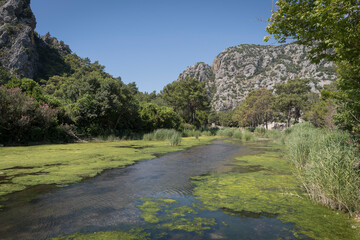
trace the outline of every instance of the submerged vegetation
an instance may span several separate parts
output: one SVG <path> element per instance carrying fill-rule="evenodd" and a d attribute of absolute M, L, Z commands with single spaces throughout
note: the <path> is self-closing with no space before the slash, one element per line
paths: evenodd
<path fill-rule="evenodd" d="M 208 176 L 203 176 L 194 178 L 196 185 L 194 192 L 194 196 L 205 204 L 213 206 L 219 209 L 224 209 L 236 215 L 245 212 L 252 212 L 261 216 L 275 217 L 284 222 L 294 223 L 295 231 L 293 236 L 301 238 L 305 236 L 317 239 L 357 239 L 360 237 L 358 228 L 359 224 L 354 221 L 347 215 L 341 212 L 333 211 L 323 206 L 312 203 L 298 186 L 298 181 L 291 175 L 291 167 L 287 161 L 281 157 L 277 147 L 269 146 L 263 154 L 259 152 L 255 155 L 251 155 L 237 158 L 234 164 L 237 168 L 233 172 L 221 174 L 215 174 Z"/>
<path fill-rule="evenodd" d="M 0 196 L 25 189 L 32 186 L 43 184 L 54 184 L 58 186 L 64 186 L 72 183 L 81 181 L 82 179 L 92 177 L 107 169 L 119 167 L 125 167 L 143 159 L 151 159 L 158 155 L 181 150 L 196 145 L 203 144 L 207 144 L 215 138 L 202 136 L 197 139 L 193 138 L 184 138 L 180 144 L 169 148 L 169 142 L 165 141 L 130 141 L 90 143 L 62 144 L 56 145 L 47 145 L 27 147 L 10 147 L 2 148 L 0 152 Z"/>

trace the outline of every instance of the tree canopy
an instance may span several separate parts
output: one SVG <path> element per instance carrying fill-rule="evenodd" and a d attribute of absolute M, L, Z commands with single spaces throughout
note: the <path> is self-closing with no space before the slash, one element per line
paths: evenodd
<path fill-rule="evenodd" d="M 161 93 L 164 100 L 169 106 L 173 107 L 175 111 L 179 113 L 186 123 L 202 125 L 200 124 L 208 121 L 204 119 L 204 112 L 210 111 L 210 102 L 204 82 L 200 82 L 196 79 L 187 77 L 183 80 L 174 82 L 165 86 Z"/>
<path fill-rule="evenodd" d="M 339 91 L 333 94 L 333 97 L 338 100 L 339 105 L 338 109 L 337 122 L 340 126 L 351 131 L 355 134 L 360 135 L 360 28 L 360 2 L 356 0 L 278 0 L 276 3 L 277 7 L 269 20 L 269 24 L 266 30 L 279 42 L 284 42 L 288 39 L 293 39 L 300 43 L 311 47 L 311 58 L 314 62 L 318 62 L 325 58 L 335 62 L 338 69 L 338 79 L 337 83 Z M 269 35 L 264 40 L 270 40 Z"/>

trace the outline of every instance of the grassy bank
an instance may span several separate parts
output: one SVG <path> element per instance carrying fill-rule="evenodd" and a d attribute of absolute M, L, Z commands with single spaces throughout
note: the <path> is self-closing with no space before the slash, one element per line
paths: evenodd
<path fill-rule="evenodd" d="M 348 133 L 336 130 L 333 131 L 316 129 L 311 124 L 306 123 L 297 125 L 287 130 L 282 140 L 285 143 L 287 159 L 294 164 L 296 177 L 300 180 L 311 199 L 317 202 L 327 205 L 334 209 L 338 209 L 353 214 L 359 214 L 360 210 L 360 158 L 357 144 L 356 144 Z"/>
<path fill-rule="evenodd" d="M 4 147 L 0 148 L 0 196 L 25 189 L 32 186 L 43 184 L 54 184 L 58 186 L 65 186 L 82 180 L 86 178 L 92 177 L 107 169 L 123 167 L 133 164 L 137 161 L 144 159 L 151 159 L 158 155 L 181 150 L 197 145 L 210 143 L 216 137 L 208 137 L 203 136 L 196 138 L 183 138 L 180 145 L 175 146 L 171 146 L 168 140 L 160 141 L 144 141 L 146 140 L 110 142 L 90 143 L 63 144 L 34 146 L 28 147 Z"/>
<path fill-rule="evenodd" d="M 194 190 L 194 197 L 206 204 L 236 215 L 252 214 L 254 216 L 263 216 L 271 218 L 277 218 L 285 223 L 293 223 L 295 228 L 294 232 L 294 236 L 299 238 L 308 237 L 316 239 L 359 239 L 359 224 L 355 222 L 346 214 L 340 211 L 334 211 L 322 205 L 315 204 L 309 200 L 304 192 L 299 188 L 300 183 L 292 174 L 292 167 L 287 160 L 281 157 L 281 152 L 278 147 L 268 146 L 256 154 L 237 158 L 234 164 L 236 166 L 233 172 L 221 174 L 215 174 L 208 176 L 195 177 L 193 181 L 197 184 Z"/>

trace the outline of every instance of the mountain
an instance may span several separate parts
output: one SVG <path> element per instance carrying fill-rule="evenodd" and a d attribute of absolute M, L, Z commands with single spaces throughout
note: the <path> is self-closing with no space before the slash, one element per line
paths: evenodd
<path fill-rule="evenodd" d="M 288 79 L 300 78 L 311 79 L 310 84 L 313 91 L 317 92 L 320 87 L 336 80 L 336 74 L 334 66 L 332 62 L 323 61 L 318 64 L 314 64 L 307 58 L 309 50 L 307 47 L 293 43 L 277 46 L 244 44 L 229 48 L 220 53 L 214 60 L 211 67 L 205 63 L 198 63 L 187 68 L 184 72 L 179 75 L 178 80 L 188 77 L 192 77 L 206 82 L 212 101 L 212 108 L 216 111 L 223 111 L 234 108 L 245 98 L 247 94 L 253 90 L 261 88 L 273 89 L 275 84 L 286 82 Z"/>
<path fill-rule="evenodd" d="M 30 0 L 0 0 L 0 65 L 6 68 L 10 73 L 20 77 L 24 77 L 34 79 L 47 79 L 54 75 L 61 75 L 65 72 L 69 72 L 69 66 L 65 63 L 64 58 L 66 55 L 71 54 L 71 50 L 69 46 L 58 40 L 54 37 L 51 37 L 49 33 L 41 37 L 34 31 L 36 26 L 36 19 L 30 7 Z"/>
<path fill-rule="evenodd" d="M 37 70 L 38 54 L 36 49 L 35 36 L 34 30 L 36 26 L 36 20 L 30 8 L 30 0 L 0 0 L 0 65 L 4 66 L 8 70 L 13 74 L 30 78 L 34 77 Z"/>

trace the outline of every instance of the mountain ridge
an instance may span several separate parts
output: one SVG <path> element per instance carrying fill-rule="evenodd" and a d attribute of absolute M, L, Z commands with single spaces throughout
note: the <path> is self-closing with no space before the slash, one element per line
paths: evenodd
<path fill-rule="evenodd" d="M 311 63 L 308 57 L 309 48 L 295 43 L 290 43 L 276 46 L 271 45 L 243 44 L 227 48 L 216 56 L 211 66 L 205 63 L 200 62 L 186 68 L 178 77 L 178 81 L 184 78 L 184 76 L 193 77 L 201 81 L 205 81 L 208 89 L 210 89 L 211 103 L 213 110 L 218 112 L 233 109 L 242 101 L 250 91 L 261 88 L 265 88 L 272 90 L 275 84 L 283 83 L 290 79 L 299 78 L 309 79 L 312 91 L 317 92 L 319 88 L 336 80 L 336 74 L 334 66 L 332 62 L 322 61 L 318 64 Z"/>

